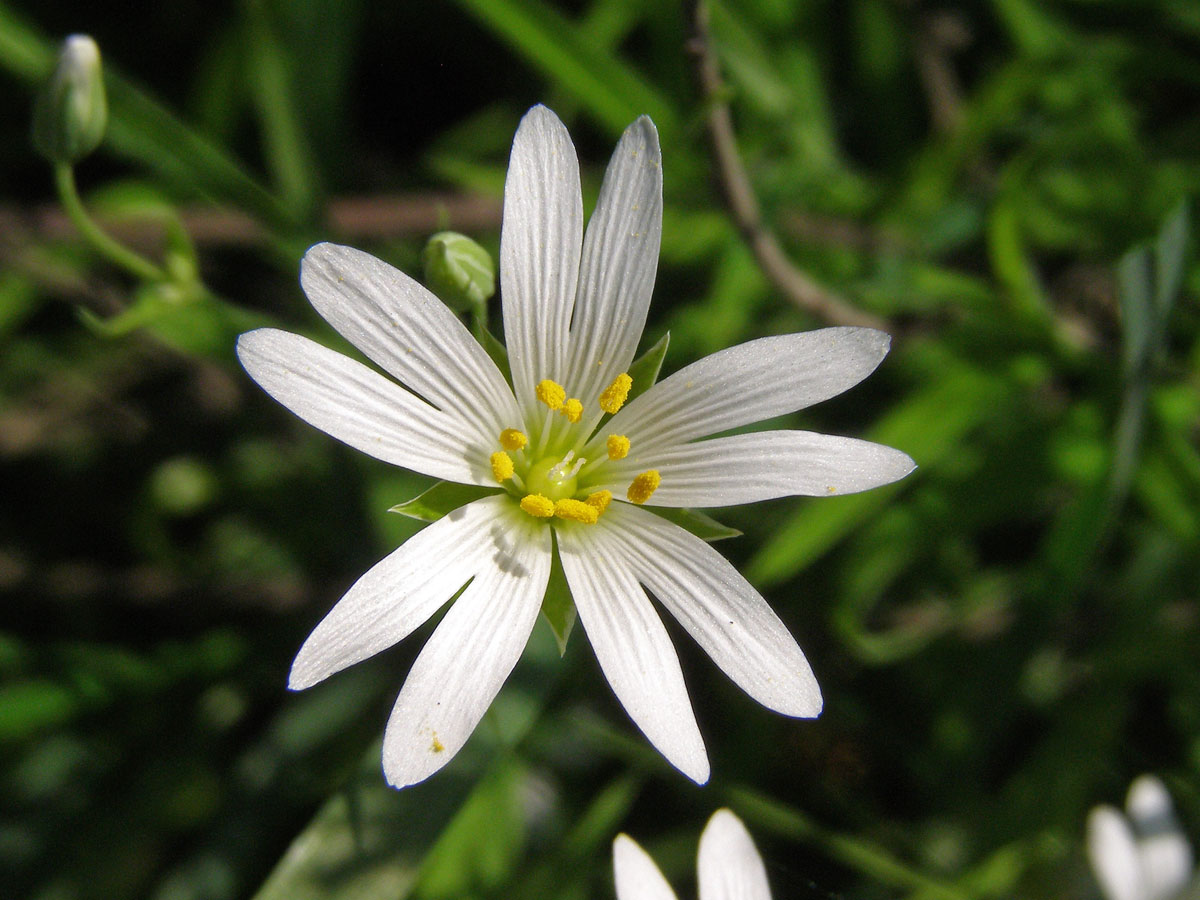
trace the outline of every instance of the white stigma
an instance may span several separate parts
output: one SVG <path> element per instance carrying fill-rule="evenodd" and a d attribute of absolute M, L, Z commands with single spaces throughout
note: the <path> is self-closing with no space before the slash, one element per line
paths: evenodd
<path fill-rule="evenodd" d="M 575 460 L 573 465 L 570 464 L 575 457 L 575 451 L 572 450 L 567 453 L 559 463 L 552 468 L 548 474 L 553 480 L 562 481 L 575 477 L 586 462 L 586 458 L 580 457 Z M 565 468 L 569 465 L 571 465 L 570 469 Z"/>

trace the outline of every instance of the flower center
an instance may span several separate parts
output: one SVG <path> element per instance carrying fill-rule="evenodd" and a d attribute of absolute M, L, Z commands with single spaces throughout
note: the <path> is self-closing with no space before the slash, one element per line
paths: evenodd
<path fill-rule="evenodd" d="M 554 501 L 574 496 L 577 491 L 577 483 L 576 476 L 579 470 L 586 461 L 582 458 L 572 461 L 574 454 L 572 450 L 560 460 L 552 457 L 541 459 L 530 466 L 525 477 L 525 490 L 529 493 L 540 494 Z"/>
<path fill-rule="evenodd" d="M 601 412 L 578 428 L 572 429 L 583 418 L 584 406 L 580 400 L 568 397 L 565 388 L 549 379 L 536 384 L 536 396 L 551 416 L 540 432 L 534 431 L 532 444 L 524 432 L 514 428 L 505 428 L 496 439 L 501 449 L 491 453 L 490 463 L 496 482 L 507 485 L 524 512 L 536 518 L 557 518 L 593 525 L 609 505 L 613 495 L 607 490 L 588 490 L 589 485 L 597 485 L 596 467 L 628 457 L 632 443 L 626 435 L 611 434 L 606 437 L 606 454 L 590 462 L 566 447 L 580 448 L 602 414 L 615 415 L 627 399 L 633 382 L 628 374 L 621 374 L 600 394 L 597 403 Z M 659 471 L 649 470 L 634 478 L 626 494 L 628 501 L 638 504 L 647 502 L 661 481 Z M 553 413 L 561 414 L 568 422 L 565 431 L 553 421 Z"/>

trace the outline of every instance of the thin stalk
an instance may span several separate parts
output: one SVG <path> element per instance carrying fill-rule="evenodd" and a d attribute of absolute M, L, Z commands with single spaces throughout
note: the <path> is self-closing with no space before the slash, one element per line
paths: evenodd
<path fill-rule="evenodd" d="M 60 200 L 69 218 L 87 242 L 110 261 L 144 281 L 163 281 L 168 277 L 161 268 L 113 239 L 97 225 L 87 212 L 78 193 L 72 165 L 59 163 L 55 168 L 55 183 Z"/>

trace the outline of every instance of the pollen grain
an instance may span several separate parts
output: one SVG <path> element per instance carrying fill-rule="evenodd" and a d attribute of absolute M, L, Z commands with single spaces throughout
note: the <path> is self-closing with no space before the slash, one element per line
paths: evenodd
<path fill-rule="evenodd" d="M 607 509 L 612 499 L 612 495 L 611 491 L 605 490 L 590 493 L 584 502 L 589 506 L 594 507 L 600 515 Z"/>
<path fill-rule="evenodd" d="M 538 383 L 535 388 L 537 399 L 553 411 L 558 411 L 563 408 L 566 397 L 565 389 L 557 383 L 549 379 L 545 379 Z"/>
<path fill-rule="evenodd" d="M 619 460 L 624 458 L 628 455 L 631 444 L 627 436 L 614 434 L 608 436 L 606 440 L 606 448 L 609 459 L 614 460 Z"/>
<path fill-rule="evenodd" d="M 585 524 L 595 524 L 601 512 L 594 506 L 582 501 L 568 498 L 557 501 L 554 506 L 554 515 L 563 519 L 581 522 Z"/>
<path fill-rule="evenodd" d="M 530 515 L 539 518 L 551 518 L 555 513 L 555 502 L 540 494 L 528 494 L 520 502 L 521 509 Z"/>
<path fill-rule="evenodd" d="M 528 442 L 527 436 L 522 432 L 516 429 L 509 428 L 502 431 L 499 436 L 499 443 L 505 450 L 512 451 L 518 451 L 524 448 Z"/>
<path fill-rule="evenodd" d="M 627 496 L 630 501 L 636 504 L 643 504 L 649 500 L 661 482 L 660 473 L 656 470 L 648 470 L 635 477 L 627 491 Z"/>
<path fill-rule="evenodd" d="M 514 472 L 514 462 L 506 452 L 500 451 L 491 454 L 490 461 L 493 475 L 497 482 L 504 482 L 513 476 Z"/>
<path fill-rule="evenodd" d="M 612 383 L 600 394 L 599 405 L 604 412 L 611 414 L 618 412 L 625 402 L 632 386 L 632 378 L 625 372 L 616 377 Z"/>

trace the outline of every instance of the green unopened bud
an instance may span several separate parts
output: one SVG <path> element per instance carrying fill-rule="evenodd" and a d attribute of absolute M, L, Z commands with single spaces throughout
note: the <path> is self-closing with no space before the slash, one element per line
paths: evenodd
<path fill-rule="evenodd" d="M 464 311 L 482 306 L 495 292 L 495 266 L 491 256 L 480 244 L 457 232 L 444 231 L 433 235 L 427 243 L 423 253 L 426 286 L 453 309 Z"/>
<path fill-rule="evenodd" d="M 89 35 L 72 35 L 63 42 L 55 70 L 39 95 L 35 107 L 33 125 L 33 141 L 38 150 L 54 164 L 74 164 L 92 152 L 103 139 L 107 121 L 107 105 L 98 46 Z"/>

